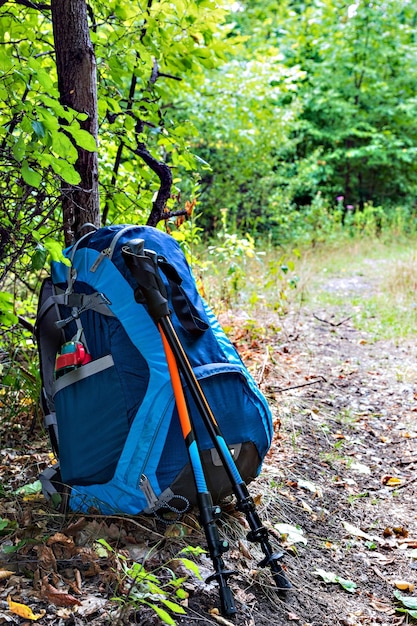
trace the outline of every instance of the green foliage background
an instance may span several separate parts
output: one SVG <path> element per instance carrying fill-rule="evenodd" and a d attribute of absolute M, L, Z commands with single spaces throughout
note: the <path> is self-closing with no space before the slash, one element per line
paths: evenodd
<path fill-rule="evenodd" d="M 375 3 L 364 1 L 348 3 L 332 0 L 299 2 L 285 1 L 279 3 L 242 0 L 229 18 L 234 24 L 234 31 L 248 36 L 244 49 L 218 71 L 215 80 L 206 85 L 203 100 L 199 102 L 199 119 L 204 120 L 205 128 L 199 149 L 213 169 L 203 176 L 202 204 L 210 210 L 224 203 L 243 229 L 274 232 L 276 240 L 298 236 L 305 218 L 311 222 L 311 206 L 320 199 L 332 211 L 342 209 L 342 217 L 369 204 L 384 207 L 384 214 L 390 213 L 392 207 L 407 206 L 414 216 L 416 188 L 416 104 L 417 56 L 416 37 L 417 10 L 414 3 L 404 0 Z"/>
<path fill-rule="evenodd" d="M 199 197 L 200 224 L 211 234 L 220 222 L 220 209 L 228 210 L 229 228 L 256 235 L 266 233 L 278 240 L 299 236 L 304 221 L 314 222 L 311 207 L 320 202 L 330 214 L 339 209 L 343 221 L 350 210 L 363 209 L 366 203 L 384 207 L 385 215 L 392 206 L 405 206 L 414 214 L 416 189 L 417 81 L 416 6 L 408 0 L 374 3 L 363 0 L 349 5 L 339 0 L 274 2 L 253 0 L 217 3 L 213 0 L 184 0 L 126 3 L 90 1 L 91 36 L 97 57 L 99 96 L 99 172 L 103 222 L 145 222 L 160 182 L 135 152 L 139 143 L 172 168 L 175 184 L 169 209 L 180 209 L 188 198 Z M 53 246 L 48 236 L 59 237 L 61 184 L 77 184 L 79 177 L 74 168 L 78 146 L 95 151 L 95 141 L 79 126 L 84 116 L 59 105 L 50 14 L 45 4 L 39 9 L 5 1 L 0 13 L 0 97 L 1 231 L 0 254 L 7 270 L 36 251 L 34 266 L 39 267 Z M 141 134 L 136 130 L 140 118 Z"/>

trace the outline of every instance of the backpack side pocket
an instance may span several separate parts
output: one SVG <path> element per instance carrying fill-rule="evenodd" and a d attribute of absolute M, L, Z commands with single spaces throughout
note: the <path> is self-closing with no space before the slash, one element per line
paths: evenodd
<path fill-rule="evenodd" d="M 60 442 L 60 463 L 63 482 L 70 485 L 74 484 L 83 485 L 108 482 L 112 477 L 129 430 L 127 411 L 120 380 L 111 355 L 106 355 L 69 372 L 54 382 L 54 398 Z"/>

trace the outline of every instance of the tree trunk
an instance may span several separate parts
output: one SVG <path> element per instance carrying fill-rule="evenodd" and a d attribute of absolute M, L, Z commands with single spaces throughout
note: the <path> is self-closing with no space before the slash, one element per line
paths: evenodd
<path fill-rule="evenodd" d="M 87 120 L 80 122 L 81 128 L 90 132 L 97 140 L 98 128 L 96 62 L 88 25 L 86 0 L 51 0 L 51 7 L 59 91 L 61 104 L 68 106 L 77 111 L 88 114 Z M 98 186 L 98 152 L 89 152 L 77 146 L 78 156 L 75 167 L 81 178 L 79 185 L 73 186 L 66 184 L 62 186 L 62 205 L 65 242 L 68 245 L 83 224 L 90 222 L 98 227 L 100 223 L 100 212 Z"/>

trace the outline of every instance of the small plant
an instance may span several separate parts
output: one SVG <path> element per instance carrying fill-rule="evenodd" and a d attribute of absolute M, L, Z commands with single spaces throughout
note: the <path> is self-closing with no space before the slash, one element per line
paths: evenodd
<path fill-rule="evenodd" d="M 278 259 L 275 258 L 269 261 L 268 269 L 263 284 L 262 291 L 269 292 L 268 297 L 275 312 L 280 315 L 284 315 L 288 312 L 289 300 L 289 293 L 297 288 L 299 282 L 299 278 L 295 271 L 295 262 L 294 258 L 299 259 L 301 255 L 299 249 L 294 249 L 291 256 L 287 253 L 282 254 Z"/>
<path fill-rule="evenodd" d="M 218 275 L 223 274 L 221 284 L 220 299 L 230 304 L 235 302 L 247 279 L 247 265 L 249 259 L 255 259 L 259 261 L 259 257 L 256 252 L 254 239 L 248 234 L 244 237 L 240 237 L 237 233 L 229 233 L 227 226 L 227 209 L 221 210 L 222 222 L 222 228 L 218 235 L 218 243 L 208 246 L 208 252 L 211 258 L 210 268 Z"/>
<path fill-rule="evenodd" d="M 0 355 L 0 374 L 1 378 L 0 387 L 0 394 L 5 400 L 4 404 L 7 409 L 3 413 L 3 420 L 6 422 L 14 422 L 23 423 L 22 415 L 36 415 L 40 394 L 41 383 L 38 362 L 32 346 L 26 349 L 23 343 L 15 349 L 10 345 L 11 352 L 5 352 Z"/>
<path fill-rule="evenodd" d="M 191 553 L 198 555 L 205 551 L 200 548 L 194 548 L 189 546 L 180 551 L 178 555 L 166 563 L 149 572 L 143 563 L 129 563 L 128 557 L 112 548 L 103 538 L 97 541 L 99 545 L 99 552 L 103 550 L 113 555 L 115 562 L 115 571 L 117 583 L 117 594 L 111 599 L 120 604 L 122 609 L 129 607 L 136 608 L 140 606 L 146 606 L 152 609 L 164 624 L 173 626 L 177 623 L 172 615 L 183 615 L 187 612 L 180 603 L 188 597 L 188 593 L 183 589 L 183 583 L 188 579 L 184 577 L 177 577 L 171 566 L 180 564 L 185 568 L 191 571 L 201 580 L 201 575 L 196 564 L 184 555 Z"/>

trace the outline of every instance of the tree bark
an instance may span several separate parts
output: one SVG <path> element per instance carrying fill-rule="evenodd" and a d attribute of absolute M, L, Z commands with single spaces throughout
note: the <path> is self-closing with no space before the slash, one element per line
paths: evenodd
<path fill-rule="evenodd" d="M 80 123 L 81 128 L 90 132 L 97 141 L 98 128 L 96 62 L 88 25 L 87 8 L 85 0 L 51 0 L 51 8 L 59 91 L 61 104 L 88 115 L 88 119 Z M 83 224 L 90 222 L 99 228 L 100 222 L 100 212 L 98 182 L 98 152 L 89 152 L 77 146 L 78 156 L 75 167 L 81 178 L 79 185 L 73 186 L 66 184 L 62 186 L 62 198 L 63 220 L 65 241 L 67 246 Z"/>

